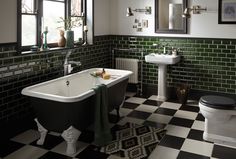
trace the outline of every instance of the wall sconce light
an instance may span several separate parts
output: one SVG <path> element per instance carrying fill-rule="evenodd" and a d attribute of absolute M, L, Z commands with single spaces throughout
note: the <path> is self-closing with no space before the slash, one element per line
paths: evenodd
<path fill-rule="evenodd" d="M 191 17 L 190 12 L 193 11 L 193 14 L 200 14 L 201 12 L 199 11 L 207 11 L 207 8 L 202 8 L 198 5 L 194 6 L 190 7 L 192 8 L 185 8 L 184 13 L 182 15 L 183 18 L 190 18 Z"/>
<path fill-rule="evenodd" d="M 151 14 L 151 7 L 149 6 L 150 7 L 145 7 L 145 9 L 136 9 L 132 10 L 131 7 L 128 7 L 127 10 L 127 14 L 126 15 L 127 17 L 132 16 L 134 15 L 132 11 L 137 12 L 144 12 L 146 14 Z"/>

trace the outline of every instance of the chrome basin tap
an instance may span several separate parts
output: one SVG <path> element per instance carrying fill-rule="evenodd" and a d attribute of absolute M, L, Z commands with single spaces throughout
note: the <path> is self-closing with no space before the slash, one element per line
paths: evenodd
<path fill-rule="evenodd" d="M 68 61 L 69 56 L 71 55 L 72 51 L 68 51 L 65 58 L 64 65 L 63 64 L 64 68 L 64 76 L 70 74 L 74 68 L 73 66 L 72 68 L 72 65 L 81 66 L 82 65 L 80 61 Z"/>

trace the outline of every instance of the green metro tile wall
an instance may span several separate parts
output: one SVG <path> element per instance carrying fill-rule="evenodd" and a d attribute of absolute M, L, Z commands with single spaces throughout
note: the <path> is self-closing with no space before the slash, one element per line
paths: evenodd
<path fill-rule="evenodd" d="M 174 65 L 168 66 L 168 73 L 167 78 L 169 86 L 176 86 L 183 83 L 190 85 L 191 89 L 207 91 L 212 91 L 232 94 L 236 94 L 236 61 L 236 40 L 222 39 L 211 39 L 189 38 L 169 38 L 161 37 L 123 36 L 112 36 L 112 48 L 139 48 L 141 51 L 133 51 L 129 52 L 125 51 L 115 51 L 115 57 L 141 58 L 141 52 L 143 51 L 144 55 L 154 52 L 157 53 L 163 53 L 163 46 L 167 47 L 166 48 L 167 52 L 171 50 L 171 47 L 180 48 L 179 54 L 181 55 L 181 59 L 180 63 Z M 158 66 L 149 63 L 143 62 L 143 84 L 148 85 L 155 85 L 157 88 L 158 80 L 158 74 L 157 72 Z M 153 44 L 158 44 L 160 47 L 154 47 Z"/>

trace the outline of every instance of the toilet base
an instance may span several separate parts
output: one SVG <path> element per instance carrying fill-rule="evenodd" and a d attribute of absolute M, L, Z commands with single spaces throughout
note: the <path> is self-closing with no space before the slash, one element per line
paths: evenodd
<path fill-rule="evenodd" d="M 236 118 L 232 117 L 230 118 L 232 119 L 222 120 L 218 120 L 218 118 L 208 119 L 205 118 L 205 126 L 203 135 L 203 139 L 209 141 L 221 144 L 223 145 L 236 147 L 236 130 L 234 126 L 236 121 L 235 120 Z M 223 113 L 221 117 L 225 119 Z"/>
<path fill-rule="evenodd" d="M 234 110 L 228 110 L 212 108 L 202 104 L 203 103 L 199 102 L 200 111 L 205 118 L 205 125 L 204 129 L 203 138 L 205 140 L 210 141 L 228 146 L 231 146 L 236 147 L 236 129 L 235 125 L 236 121 L 236 111 Z"/>
<path fill-rule="evenodd" d="M 218 143 L 223 145 L 236 147 L 236 139 L 231 137 L 221 136 L 222 135 L 211 134 L 204 131 L 203 135 L 203 139 L 207 141 Z"/>

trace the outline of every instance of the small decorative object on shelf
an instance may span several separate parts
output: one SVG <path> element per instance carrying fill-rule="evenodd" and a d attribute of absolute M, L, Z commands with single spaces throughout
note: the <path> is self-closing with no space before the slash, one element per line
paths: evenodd
<path fill-rule="evenodd" d="M 38 51 L 39 47 L 38 49 L 38 46 L 33 46 L 29 49 L 34 52 L 37 51 Z"/>
<path fill-rule="evenodd" d="M 74 46 L 74 31 L 72 30 L 67 30 L 66 33 L 66 43 L 65 47 L 68 48 L 73 48 Z"/>
<path fill-rule="evenodd" d="M 78 46 L 82 45 L 83 43 L 83 38 L 79 38 L 77 39 L 79 40 L 75 41 L 75 45 Z"/>
<path fill-rule="evenodd" d="M 86 24 L 84 27 L 84 41 L 83 45 L 87 45 L 88 44 L 87 39 L 88 26 Z"/>
<path fill-rule="evenodd" d="M 63 30 L 59 30 L 60 36 L 58 43 L 58 46 L 61 47 L 65 47 L 66 42 L 66 38 L 64 36 L 64 31 Z"/>
<path fill-rule="evenodd" d="M 47 43 L 47 39 L 48 27 L 46 25 L 44 32 L 43 31 L 44 37 L 43 50 L 48 50 L 49 49 Z"/>

